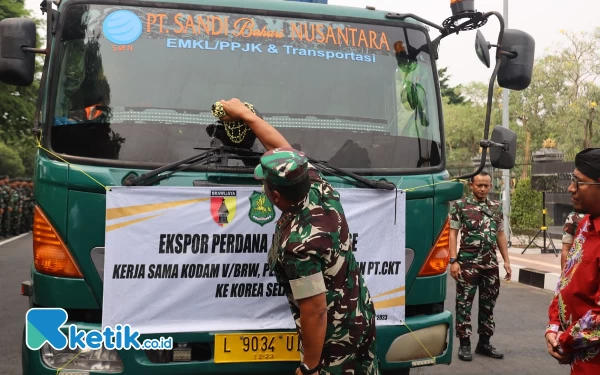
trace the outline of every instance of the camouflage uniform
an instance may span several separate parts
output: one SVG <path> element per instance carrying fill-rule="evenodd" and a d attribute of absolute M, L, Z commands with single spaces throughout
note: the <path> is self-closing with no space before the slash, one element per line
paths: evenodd
<path fill-rule="evenodd" d="M 580 220 L 586 215 L 573 211 L 568 215 L 564 224 L 563 229 L 562 243 L 568 244 L 572 244 L 574 240 L 574 236 Z"/>
<path fill-rule="evenodd" d="M 12 190 L 9 184 L 8 177 L 5 180 L 5 184 L 2 188 L 3 190 L 3 197 L 5 206 L 5 210 L 2 219 L 2 236 L 6 237 L 10 236 L 11 220 L 12 212 L 13 208 L 12 199 Z"/>
<path fill-rule="evenodd" d="M 269 263 L 277 278 L 278 282 L 286 287 L 288 300 L 301 341 L 300 311 L 297 300 L 325 293 L 327 307 L 327 323 L 325 340 L 321 357 L 321 374 L 379 374 L 375 337 L 375 312 L 373 303 L 353 254 L 349 231 L 339 195 L 317 170 L 312 167 L 302 153 L 297 151 L 275 150 L 265 154 L 254 172 L 257 179 L 267 179 L 270 183 L 281 186 L 297 185 L 301 180 L 310 184 L 310 190 L 306 198 L 282 213 L 277 223 L 274 243 L 269 252 Z"/>
<path fill-rule="evenodd" d="M 450 215 L 450 228 L 459 230 L 461 235 L 460 248 L 457 259 L 461 269 L 457 282 L 456 293 L 456 334 L 458 338 L 468 338 L 472 335 L 470 314 L 477 287 L 479 287 L 479 301 L 478 334 L 492 337 L 496 325 L 493 318 L 493 310 L 499 293 L 500 283 L 498 262 L 496 254 L 497 246 L 497 233 L 503 231 L 503 220 L 502 205 L 498 202 L 487 199 L 483 202 L 479 202 L 470 196 L 454 203 Z"/>
<path fill-rule="evenodd" d="M 22 216 L 22 198 L 19 186 L 21 181 L 17 180 L 13 180 L 11 188 L 12 188 L 11 196 L 10 200 L 12 209 L 10 224 L 10 234 L 15 235 L 20 234 L 20 224 Z"/>
<path fill-rule="evenodd" d="M 31 231 L 33 228 L 33 221 L 35 205 L 35 200 L 33 190 L 33 185 L 31 181 L 27 181 L 27 189 L 28 195 L 27 208 L 26 210 L 27 214 L 25 224 L 25 231 Z"/>
<path fill-rule="evenodd" d="M 21 219 L 19 224 L 18 233 L 21 234 L 26 232 L 28 211 L 29 199 L 29 194 L 27 184 L 25 180 L 26 179 L 22 179 L 19 185 L 20 201 L 22 210 L 21 215 Z"/>
<path fill-rule="evenodd" d="M 0 176 L 0 238 L 5 236 L 4 235 L 3 225 L 4 223 L 4 214 L 7 210 L 5 209 L 7 208 L 5 195 L 7 194 L 6 192 L 5 185 L 5 181 L 6 176 Z"/>

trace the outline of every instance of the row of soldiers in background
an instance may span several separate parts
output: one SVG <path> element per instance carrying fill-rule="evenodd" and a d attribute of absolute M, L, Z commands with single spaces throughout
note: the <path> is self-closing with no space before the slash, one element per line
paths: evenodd
<path fill-rule="evenodd" d="M 9 178 L 9 176 L 0 176 L 0 237 L 8 237 L 21 234 L 32 230 L 33 222 L 33 215 L 35 203 L 33 195 L 33 183 L 31 179 L 23 178 Z"/>

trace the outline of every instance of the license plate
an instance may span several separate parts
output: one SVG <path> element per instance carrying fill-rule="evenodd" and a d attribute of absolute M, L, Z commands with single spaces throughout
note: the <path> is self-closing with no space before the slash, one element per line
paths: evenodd
<path fill-rule="evenodd" d="M 298 335 L 296 333 L 282 332 L 272 332 L 268 333 L 259 333 L 215 334 L 215 348 L 214 363 L 220 363 L 266 362 L 281 361 L 300 361 L 300 356 Z"/>

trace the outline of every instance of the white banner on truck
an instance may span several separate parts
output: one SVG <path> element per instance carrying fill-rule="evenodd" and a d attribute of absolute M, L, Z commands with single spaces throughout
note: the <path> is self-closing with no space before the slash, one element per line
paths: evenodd
<path fill-rule="evenodd" d="M 103 307 L 102 328 L 126 323 L 141 333 L 172 333 L 179 332 L 284 329 L 295 328 L 284 290 L 269 271 L 267 256 L 280 212 L 272 206 L 264 194 L 251 187 L 219 188 L 201 187 L 112 187 L 107 196 Z M 352 235 L 356 257 L 374 301 L 379 325 L 403 325 L 405 310 L 405 192 L 338 188 Z"/>

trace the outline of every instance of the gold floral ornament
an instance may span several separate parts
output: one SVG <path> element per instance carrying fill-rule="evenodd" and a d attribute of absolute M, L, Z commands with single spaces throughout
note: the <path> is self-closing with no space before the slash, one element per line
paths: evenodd
<path fill-rule="evenodd" d="M 557 142 L 554 140 L 550 138 L 549 138 L 545 140 L 544 139 L 542 146 L 544 148 L 554 148 L 557 146 Z"/>
<path fill-rule="evenodd" d="M 222 121 L 224 126 L 225 131 L 229 139 L 234 143 L 241 143 L 244 139 L 249 128 L 245 122 L 241 121 Z M 212 114 L 219 119 L 227 115 L 223 107 L 223 104 L 219 101 L 212 106 Z M 244 101 L 244 105 L 254 113 L 256 113 L 253 105 Z"/>

